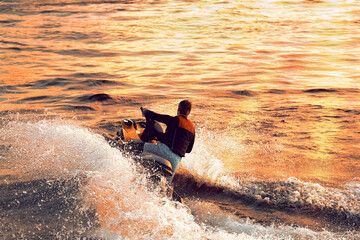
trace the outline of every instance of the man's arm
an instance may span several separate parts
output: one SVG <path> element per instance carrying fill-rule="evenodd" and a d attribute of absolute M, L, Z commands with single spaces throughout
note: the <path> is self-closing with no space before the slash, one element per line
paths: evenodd
<path fill-rule="evenodd" d="M 186 153 L 190 153 L 192 150 L 194 144 L 195 138 L 195 133 L 187 149 Z"/>
<path fill-rule="evenodd" d="M 161 122 L 167 125 L 169 125 L 172 121 L 173 117 L 169 116 L 170 115 L 165 115 L 159 114 L 145 108 L 141 108 L 142 112 L 144 117 L 147 118 Z"/>

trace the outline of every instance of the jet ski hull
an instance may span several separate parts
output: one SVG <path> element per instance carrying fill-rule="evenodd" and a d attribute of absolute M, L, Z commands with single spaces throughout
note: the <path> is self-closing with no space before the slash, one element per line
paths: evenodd
<path fill-rule="evenodd" d="M 118 133 L 118 138 L 114 139 L 104 135 L 104 137 L 109 144 L 109 145 L 118 149 L 128 157 L 132 159 L 137 163 L 140 168 L 138 170 L 141 172 L 145 172 L 148 176 L 149 181 L 153 187 L 162 186 L 164 190 L 167 194 L 172 200 L 177 201 L 183 203 L 183 199 L 174 191 L 173 192 L 173 187 L 168 184 L 170 178 L 171 179 L 173 174 L 171 164 L 168 160 L 152 153 L 143 153 L 143 147 L 145 143 L 140 139 L 141 135 L 137 137 L 135 133 L 141 133 L 144 131 L 139 127 L 145 127 L 143 123 L 139 124 L 135 122 L 132 123 L 132 126 L 127 122 L 131 120 L 127 120 L 126 125 L 123 120 L 122 123 L 123 128 Z"/>

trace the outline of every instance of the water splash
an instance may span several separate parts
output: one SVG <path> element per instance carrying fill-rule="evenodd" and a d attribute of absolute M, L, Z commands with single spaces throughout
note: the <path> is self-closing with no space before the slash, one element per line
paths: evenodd
<path fill-rule="evenodd" d="M 187 157 L 183 159 L 183 167 L 189 169 L 195 178 L 195 182 L 191 184 L 185 180 L 179 185 L 183 184 L 190 188 L 193 193 L 200 192 L 204 193 L 208 198 L 210 196 L 206 192 L 216 195 L 215 199 L 223 198 L 217 195 L 222 192 L 230 195 L 234 198 L 250 205 L 261 206 L 265 209 L 272 209 L 276 211 L 291 212 L 297 212 L 306 216 L 320 216 L 321 218 L 338 226 L 343 226 L 349 229 L 358 229 L 360 222 L 360 210 L 358 204 L 360 200 L 358 184 L 357 182 L 348 183 L 346 188 L 339 188 L 327 186 L 325 187 L 318 183 L 306 182 L 293 177 L 276 180 L 272 179 L 263 180 L 252 177 L 239 177 L 225 171 L 224 165 L 214 152 L 219 150 L 214 150 L 219 139 L 224 140 L 220 142 L 225 145 L 230 138 L 223 134 L 218 138 L 207 132 L 201 132 L 194 152 Z M 237 144 L 231 143 L 229 152 L 235 149 L 240 152 L 245 150 L 240 147 L 232 146 Z M 234 154 L 231 156 L 238 156 Z"/>
<path fill-rule="evenodd" d="M 11 153 L 19 174 L 28 174 L 34 177 L 56 178 L 83 175 L 86 179 L 86 184 L 80 185 L 80 194 L 76 196 L 65 194 L 64 198 L 70 199 L 75 197 L 82 201 L 76 201 L 76 208 L 84 212 L 94 209 L 95 213 L 95 220 L 100 227 L 95 231 L 91 232 L 91 236 L 112 239 L 219 239 L 297 239 L 304 237 L 322 239 L 335 239 L 334 234 L 325 232 L 317 233 L 305 228 L 296 228 L 288 226 L 264 226 L 247 219 L 242 219 L 226 211 L 211 203 L 193 199 L 185 199 L 185 205 L 178 204 L 166 199 L 157 191 L 150 191 L 146 186 L 146 178 L 136 171 L 131 160 L 124 157 L 118 150 L 111 148 L 101 136 L 79 125 L 61 120 L 44 120 L 31 122 L 13 121 L 0 129 L 2 140 L 11 143 Z M 205 180 L 238 192 L 252 190 L 250 185 L 241 188 L 236 178 L 224 172 L 222 163 L 207 148 L 206 141 L 200 141 L 200 149 L 195 149 L 193 155 L 186 159 L 183 166 L 201 175 Z M 191 158 L 210 161 L 210 165 L 193 165 Z M 262 195 L 260 190 L 254 190 L 250 196 Z M 74 185 L 64 185 L 66 189 Z M 58 233 L 63 236 L 69 236 L 64 233 Z M 351 188 L 356 192 L 356 186 Z M 33 231 L 37 231 L 35 225 Z"/>
<path fill-rule="evenodd" d="M 126 161 L 122 160 L 122 156 L 114 149 L 107 145 L 102 137 L 91 132 L 86 128 L 81 127 L 74 123 L 67 123 L 63 121 L 51 120 L 43 120 L 35 122 L 23 122 L 21 121 L 11 122 L 0 130 L 3 141 L 11 144 L 11 159 L 12 163 L 19 172 L 19 174 L 39 174 L 44 177 L 57 177 L 69 175 L 76 175 L 81 172 L 101 170 L 110 162 L 113 164 L 119 164 L 126 170 L 130 170 L 130 164 Z"/>

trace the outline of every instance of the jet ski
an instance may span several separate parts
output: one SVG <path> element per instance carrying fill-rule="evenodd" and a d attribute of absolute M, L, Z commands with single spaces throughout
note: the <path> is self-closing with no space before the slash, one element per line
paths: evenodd
<path fill-rule="evenodd" d="M 117 135 L 114 139 L 104 135 L 105 138 L 111 146 L 120 150 L 126 156 L 134 160 L 137 164 L 139 173 L 145 173 L 149 181 L 149 188 L 155 188 L 160 187 L 162 193 L 163 193 L 174 201 L 184 203 L 183 200 L 173 189 L 170 182 L 173 174 L 171 163 L 166 159 L 153 153 L 143 152 L 143 147 L 146 142 L 150 142 L 155 143 L 159 140 L 159 136 L 164 133 L 163 129 L 159 123 L 150 119 L 143 120 L 123 119 L 121 122 L 121 129 L 115 134 Z"/>

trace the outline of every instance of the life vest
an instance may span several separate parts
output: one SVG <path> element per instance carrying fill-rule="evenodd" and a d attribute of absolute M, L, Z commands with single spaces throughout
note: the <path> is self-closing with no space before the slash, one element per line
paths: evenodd
<path fill-rule="evenodd" d="M 182 116 L 177 116 L 179 120 L 179 123 L 174 132 L 173 138 L 172 139 L 171 146 L 169 146 L 172 151 L 182 157 L 184 157 L 189 145 L 193 138 L 195 133 L 194 128 L 194 127 L 191 121 Z"/>

